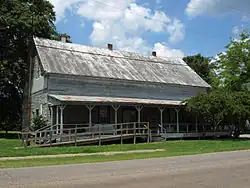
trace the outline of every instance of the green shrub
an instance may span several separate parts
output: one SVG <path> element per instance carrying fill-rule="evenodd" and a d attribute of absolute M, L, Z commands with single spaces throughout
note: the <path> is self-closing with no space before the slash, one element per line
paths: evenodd
<path fill-rule="evenodd" d="M 35 131 L 43 127 L 47 126 L 48 122 L 42 115 L 38 115 L 40 116 L 36 116 L 33 118 L 32 125 L 32 129 Z"/>

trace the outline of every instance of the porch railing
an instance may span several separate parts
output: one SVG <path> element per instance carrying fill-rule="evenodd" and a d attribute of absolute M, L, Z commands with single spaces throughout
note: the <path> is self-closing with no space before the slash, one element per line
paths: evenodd
<path fill-rule="evenodd" d="M 222 128 L 215 129 L 211 129 L 205 128 L 209 126 L 206 124 L 197 124 L 197 125 L 193 123 L 179 123 L 179 133 L 184 133 L 201 132 L 208 132 L 225 131 L 229 131 L 232 129 L 228 126 L 225 126 L 222 130 Z M 158 132 L 163 133 L 166 131 L 168 133 L 177 133 L 177 124 L 175 123 L 164 123 L 163 125 L 159 125 L 159 129 Z M 163 127 L 164 129 L 160 128 Z M 163 129 L 164 131 L 164 132 L 162 131 Z"/>
<path fill-rule="evenodd" d="M 136 137 L 141 136 L 146 136 L 149 143 L 151 139 L 151 131 L 149 127 L 149 122 L 128 122 L 130 123 L 110 124 L 96 124 L 91 126 L 90 128 L 88 124 L 64 124 L 63 126 L 59 125 L 55 125 L 47 127 L 46 129 L 42 129 L 38 131 L 36 131 L 35 136 L 35 142 L 41 144 L 48 143 L 46 144 L 51 144 L 54 142 L 73 142 L 77 143 L 77 141 L 81 141 L 93 139 L 99 139 L 100 143 L 102 139 L 110 137 L 121 137 L 121 144 L 126 137 L 131 136 L 134 138 L 134 144 L 136 141 Z"/>

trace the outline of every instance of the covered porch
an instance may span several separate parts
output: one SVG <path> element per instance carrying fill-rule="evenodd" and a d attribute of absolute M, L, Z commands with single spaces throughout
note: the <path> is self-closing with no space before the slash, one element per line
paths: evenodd
<path fill-rule="evenodd" d="M 204 127 L 199 126 L 198 118 L 193 116 L 185 111 L 183 101 L 164 100 L 129 98 L 105 97 L 81 96 L 50 95 L 49 95 L 50 99 L 50 121 L 51 125 L 58 125 L 62 133 L 63 126 L 72 127 L 76 125 L 79 125 L 87 127 L 91 127 L 97 124 L 101 124 L 105 125 L 114 124 L 134 122 L 149 122 L 150 129 L 152 130 L 152 134 L 167 133 L 189 133 L 202 131 Z"/>

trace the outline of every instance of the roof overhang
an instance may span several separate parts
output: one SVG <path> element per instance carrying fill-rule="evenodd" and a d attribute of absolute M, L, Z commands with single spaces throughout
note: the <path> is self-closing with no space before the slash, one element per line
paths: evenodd
<path fill-rule="evenodd" d="M 66 103 L 93 103 L 116 104 L 136 104 L 155 105 L 171 105 L 175 106 L 186 105 L 180 100 L 172 100 L 152 99 L 148 99 L 134 98 L 114 97 L 109 97 L 89 96 L 81 96 L 61 95 L 56 95 L 50 94 L 49 97 L 53 97 L 52 98 L 60 101 Z"/>

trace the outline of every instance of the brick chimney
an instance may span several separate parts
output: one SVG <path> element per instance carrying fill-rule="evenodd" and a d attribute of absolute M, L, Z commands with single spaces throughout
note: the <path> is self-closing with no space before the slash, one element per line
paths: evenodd
<path fill-rule="evenodd" d="M 61 42 L 65 42 L 66 44 L 68 36 L 65 34 L 61 34 L 60 36 Z"/>
<path fill-rule="evenodd" d="M 157 55 L 156 56 L 156 51 L 154 51 L 151 53 L 153 54 L 151 55 L 156 57 Z"/>
<path fill-rule="evenodd" d="M 109 43 L 108 45 L 108 49 L 112 51 L 113 49 L 113 45 Z"/>

